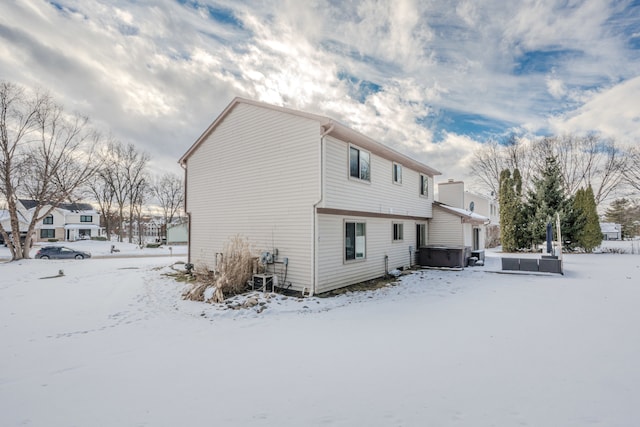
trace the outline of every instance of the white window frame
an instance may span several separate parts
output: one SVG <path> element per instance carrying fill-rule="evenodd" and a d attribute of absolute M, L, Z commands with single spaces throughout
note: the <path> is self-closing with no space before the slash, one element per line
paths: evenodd
<path fill-rule="evenodd" d="M 353 145 L 349 145 L 348 165 L 349 177 L 351 179 L 356 179 L 365 182 L 371 182 L 371 153 L 367 151 L 363 150 L 358 147 Z M 357 176 L 354 175 L 352 169 L 352 159 L 354 152 L 357 152 Z M 368 169 L 363 169 L 363 165 L 368 165 Z M 368 176 L 364 176 L 364 171 L 368 171 Z M 363 161 L 366 156 L 366 162 L 363 163 Z"/>
<path fill-rule="evenodd" d="M 392 180 L 394 184 L 402 185 L 402 165 L 394 162 L 392 164 Z"/>
<path fill-rule="evenodd" d="M 428 175 L 420 174 L 420 187 L 419 192 L 420 190 L 420 196 L 428 198 L 429 196 L 429 179 Z"/>
<path fill-rule="evenodd" d="M 344 262 L 347 263 L 366 260 L 366 222 L 362 221 L 346 220 L 343 225 L 344 235 L 343 247 L 344 249 Z M 349 225 L 353 225 L 354 240 L 353 247 L 353 257 L 350 257 L 348 253 L 348 248 L 352 246 L 348 240 L 351 237 L 346 235 L 348 234 L 347 228 Z M 362 235 L 358 236 L 359 227 Z"/>
<path fill-rule="evenodd" d="M 404 241 L 404 223 L 400 222 L 396 222 L 392 223 L 392 241 L 395 242 L 400 242 Z"/>

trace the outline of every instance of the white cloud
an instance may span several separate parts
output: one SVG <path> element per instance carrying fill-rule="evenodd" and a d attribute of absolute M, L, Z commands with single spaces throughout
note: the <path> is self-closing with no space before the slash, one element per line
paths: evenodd
<path fill-rule="evenodd" d="M 581 107 L 575 111 L 564 115 L 552 118 L 551 123 L 557 133 L 582 133 L 594 131 L 601 132 L 604 136 L 617 138 L 620 142 L 637 144 L 640 139 L 640 110 L 638 102 L 640 98 L 640 77 L 636 77 L 595 94 Z"/>
<path fill-rule="evenodd" d="M 11 2 L 3 5 L 0 17 L 0 76 L 15 82 L 48 88 L 68 108 L 82 110 L 122 139 L 133 142 L 152 153 L 161 167 L 174 163 L 234 96 L 244 96 L 332 116 L 368 135 L 400 150 L 417 156 L 449 177 L 464 179 L 476 141 L 461 129 L 441 129 L 424 123 L 440 123 L 439 114 L 453 112 L 532 132 L 551 130 L 598 130 L 630 138 L 637 134 L 632 94 L 638 94 L 634 77 L 640 74 L 640 59 L 628 51 L 625 39 L 609 27 L 613 15 L 625 8 L 627 2 L 575 1 L 474 2 L 469 0 L 396 1 L 362 0 L 357 2 L 284 0 L 276 5 L 242 0 L 199 1 L 196 8 L 171 0 L 158 0 L 152 5 L 121 0 L 57 0 L 64 12 L 46 2 Z M 523 63 L 523 54 L 535 50 L 561 52 L 536 72 L 515 72 Z M 206 4 L 229 13 L 230 23 L 211 16 Z M 361 81 L 371 82 L 369 93 L 356 90 Z M 443 141 L 433 143 L 436 132 Z"/>

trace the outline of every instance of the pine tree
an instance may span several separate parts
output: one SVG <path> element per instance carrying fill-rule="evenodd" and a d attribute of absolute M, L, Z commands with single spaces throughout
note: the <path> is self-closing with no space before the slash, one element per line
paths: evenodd
<path fill-rule="evenodd" d="M 499 202 L 500 223 L 502 251 L 506 252 L 511 252 L 516 249 L 515 234 L 515 225 L 513 215 L 513 207 L 514 195 L 510 170 L 506 169 L 500 173 Z"/>
<path fill-rule="evenodd" d="M 522 203 L 522 178 L 519 169 L 515 168 L 513 172 L 513 177 L 512 179 L 515 199 L 514 204 L 514 222 L 515 242 L 516 248 L 521 249 L 528 247 L 527 228 L 527 220 Z"/>
<path fill-rule="evenodd" d="M 520 172 L 516 168 L 512 174 L 507 168 L 501 172 L 499 195 L 500 211 L 501 242 L 503 251 L 508 252 L 512 252 L 520 248 L 520 244 L 525 234 L 526 224 L 522 214 L 521 196 L 522 182 Z"/>
<path fill-rule="evenodd" d="M 633 201 L 625 198 L 621 198 L 613 201 L 605 213 L 605 217 L 607 221 L 619 224 L 622 226 L 622 238 L 631 237 L 636 236 L 640 231 L 639 223 L 640 215 L 640 205 L 634 204 Z"/>
<path fill-rule="evenodd" d="M 546 157 L 545 166 L 540 175 L 533 179 L 533 189 L 528 192 L 525 207 L 525 213 L 529 242 L 533 245 L 539 244 L 546 240 L 546 225 L 550 222 L 555 226 L 556 213 L 560 214 L 563 240 L 571 242 L 575 239 L 575 232 L 573 228 L 575 221 L 571 200 L 565 196 L 560 168 L 555 157 Z"/>
<path fill-rule="evenodd" d="M 591 185 L 585 189 L 580 188 L 576 193 L 573 205 L 576 219 L 578 220 L 574 224 L 576 241 L 577 245 L 583 248 L 586 252 L 591 253 L 593 249 L 601 244 L 602 238 L 602 233 L 600 227 L 594 195 Z"/>

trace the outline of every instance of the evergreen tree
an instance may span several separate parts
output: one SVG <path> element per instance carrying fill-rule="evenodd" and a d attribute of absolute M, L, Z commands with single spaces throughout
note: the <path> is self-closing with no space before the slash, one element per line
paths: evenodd
<path fill-rule="evenodd" d="M 522 178 L 519 169 L 514 169 L 512 179 L 515 199 L 513 208 L 514 210 L 514 224 L 515 242 L 516 248 L 521 249 L 526 248 L 528 244 L 527 231 L 527 220 L 522 203 Z"/>
<path fill-rule="evenodd" d="M 578 220 L 573 224 L 576 231 L 576 241 L 577 245 L 583 248 L 586 252 L 590 253 L 593 249 L 601 244 L 602 238 L 602 233 L 600 227 L 594 195 L 591 185 L 585 189 L 580 188 L 576 193 L 573 205 L 576 219 Z"/>
<path fill-rule="evenodd" d="M 640 233 L 640 205 L 633 204 L 633 201 L 625 198 L 621 198 L 613 201 L 605 213 L 605 217 L 608 222 L 616 223 L 622 225 L 622 238 L 633 237 Z"/>
<path fill-rule="evenodd" d="M 508 252 L 512 252 L 520 248 L 520 243 L 526 233 L 526 225 L 525 220 L 522 215 L 523 211 L 521 201 L 522 181 L 520 173 L 516 168 L 512 174 L 507 168 L 501 172 L 499 193 L 500 213 L 501 242 L 503 251 Z"/>
<path fill-rule="evenodd" d="M 515 234 L 515 225 L 513 215 L 514 194 L 510 170 L 506 169 L 500 173 L 499 200 L 500 226 L 501 230 L 501 238 L 502 250 L 505 252 L 511 252 L 516 249 Z"/>
<path fill-rule="evenodd" d="M 533 189 L 528 192 L 525 207 L 525 216 L 527 223 L 528 239 L 530 244 L 536 245 L 546 241 L 546 229 L 547 223 L 551 222 L 555 229 L 557 212 L 560 216 L 563 239 L 566 243 L 575 241 L 575 231 L 574 227 L 576 219 L 572 207 L 572 201 L 565 196 L 560 168 L 555 157 L 546 157 L 545 166 L 540 175 L 533 179 Z"/>

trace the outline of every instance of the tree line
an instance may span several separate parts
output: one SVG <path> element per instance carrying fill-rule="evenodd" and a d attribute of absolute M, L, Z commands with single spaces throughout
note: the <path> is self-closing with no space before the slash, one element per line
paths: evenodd
<path fill-rule="evenodd" d="M 127 144 L 105 136 L 92 126 L 88 117 L 78 113 L 69 113 L 44 90 L 32 91 L 10 82 L 0 81 L 0 199 L 4 202 L 9 221 L 7 228 L 0 221 L 0 233 L 10 250 L 13 260 L 28 258 L 36 225 L 46 217 L 61 203 L 74 202 L 90 197 L 97 201 L 108 237 L 115 234 L 121 242 L 126 231 L 131 243 L 134 223 L 142 217 L 144 205 L 154 200 L 161 208 L 165 224 L 170 224 L 179 212 L 184 198 L 181 178 L 172 174 L 152 177 L 148 171 L 149 155 L 140 151 L 131 143 Z M 37 203 L 28 219 L 18 210 L 20 198 L 31 199 Z M 28 221 L 26 236 L 23 242 L 20 223 Z M 123 227 L 126 222 L 128 230 Z"/>
<path fill-rule="evenodd" d="M 523 190 L 522 176 L 517 168 L 512 171 L 505 169 L 501 172 L 499 192 L 501 240 L 503 251 L 508 252 L 533 249 L 546 240 L 548 224 L 557 234 L 557 223 L 559 222 L 564 245 L 570 248 L 579 247 L 590 253 L 602 240 L 594 193 L 591 186 L 580 188 L 571 196 L 567 196 L 562 180 L 560 167 L 555 157 L 548 157 L 542 170 L 532 178 L 532 186 L 527 190 Z"/>
<path fill-rule="evenodd" d="M 548 136 L 536 139 L 524 139 L 511 135 L 502 142 L 490 141 L 475 152 L 471 170 L 479 183 L 497 195 L 500 203 L 501 235 L 503 250 L 508 251 L 531 249 L 546 238 L 546 224 L 552 223 L 555 231 L 555 217 L 558 213 L 564 239 L 569 248 L 580 247 L 589 252 L 601 243 L 602 235 L 599 225 L 598 207 L 603 208 L 615 196 L 627 193 L 640 192 L 640 147 L 627 147 L 618 145 L 615 140 L 593 134 L 580 136 L 574 135 Z M 626 198 L 613 200 L 606 211 L 605 216 L 608 221 L 625 224 L 622 228 L 628 237 L 638 232 L 638 204 Z"/>
<path fill-rule="evenodd" d="M 544 169 L 549 158 L 555 158 L 563 190 L 567 196 L 574 195 L 579 188 L 592 187 L 597 207 L 625 187 L 640 192 L 640 149 L 636 147 L 622 147 L 615 140 L 604 138 L 595 134 L 580 136 L 574 135 L 548 136 L 536 139 L 524 139 L 512 135 L 500 142 L 493 140 L 486 143 L 474 153 L 471 171 L 479 184 L 497 194 L 500 186 L 500 176 L 503 170 L 519 171 L 525 191 L 531 190 L 536 175 Z"/>

